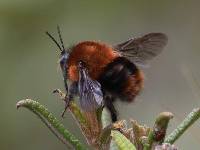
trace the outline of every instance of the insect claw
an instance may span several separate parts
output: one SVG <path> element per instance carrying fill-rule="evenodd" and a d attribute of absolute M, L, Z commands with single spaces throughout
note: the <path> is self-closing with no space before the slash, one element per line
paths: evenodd
<path fill-rule="evenodd" d="M 64 117 L 64 115 L 68 107 L 66 105 L 65 108 L 62 113 L 61 116 L 63 119 Z"/>
<path fill-rule="evenodd" d="M 64 110 L 61 115 L 62 118 L 64 118 L 64 115 L 66 111 L 69 106 L 70 100 L 68 97 L 69 96 L 65 96 L 64 98 L 65 106 Z"/>
<path fill-rule="evenodd" d="M 51 92 L 54 94 L 55 93 L 59 93 L 60 90 L 59 89 L 55 89 Z"/>
<path fill-rule="evenodd" d="M 65 101 L 66 94 L 65 94 L 59 89 L 55 89 L 51 92 L 54 94 L 58 94 L 60 98 L 64 101 Z"/>

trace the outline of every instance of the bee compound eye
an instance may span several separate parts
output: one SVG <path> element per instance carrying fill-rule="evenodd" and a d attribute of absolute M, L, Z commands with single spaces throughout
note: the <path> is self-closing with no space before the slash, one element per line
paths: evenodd
<path fill-rule="evenodd" d="M 65 61 L 65 59 L 60 59 L 60 65 L 64 65 Z"/>
<path fill-rule="evenodd" d="M 78 63 L 78 67 L 80 68 L 84 68 L 85 64 L 81 59 Z"/>

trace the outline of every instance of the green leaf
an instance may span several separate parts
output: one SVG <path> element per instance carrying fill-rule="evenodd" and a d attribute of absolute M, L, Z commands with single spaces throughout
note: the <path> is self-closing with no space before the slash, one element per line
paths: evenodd
<path fill-rule="evenodd" d="M 64 125 L 59 122 L 44 106 L 39 103 L 35 101 L 30 99 L 25 99 L 27 100 L 22 100 L 20 101 L 16 104 L 17 108 L 23 107 L 27 108 L 38 116 L 41 120 L 52 132 L 55 136 L 67 146 L 72 148 L 73 147 L 78 150 L 86 150 L 86 149 L 82 143 L 72 134 L 66 129 L 65 130 Z"/>
<path fill-rule="evenodd" d="M 200 108 L 195 108 L 197 109 L 192 109 L 194 110 L 190 113 L 188 115 L 182 122 L 171 134 L 167 136 L 164 142 L 167 143 L 173 144 L 190 126 L 196 121 L 200 118 Z"/>
<path fill-rule="evenodd" d="M 116 130 L 112 130 L 111 133 L 111 135 L 114 141 L 117 145 L 119 150 L 136 150 L 135 146 L 122 134 L 118 131 Z"/>
<path fill-rule="evenodd" d="M 119 150 L 118 146 L 114 140 L 111 140 L 110 145 L 110 150 Z"/>

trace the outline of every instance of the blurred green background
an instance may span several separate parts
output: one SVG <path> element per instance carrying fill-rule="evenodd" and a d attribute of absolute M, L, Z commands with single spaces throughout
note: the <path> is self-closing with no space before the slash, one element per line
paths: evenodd
<path fill-rule="evenodd" d="M 165 1 L 155 0 L 150 1 L 140 0 L 120 0 L 100 1 L 46 0 L 41 1 L 37 0 L 1 0 L 0 4 L 0 105 L 0 150 L 43 150 L 66 149 L 42 123 L 40 120 L 27 110 L 24 109 L 16 110 L 15 105 L 17 101 L 26 98 L 31 98 L 38 101 L 48 107 L 50 111 L 54 113 L 76 136 L 83 140 L 82 136 L 71 116 L 67 115 L 65 119 L 61 119 L 60 114 L 64 107 L 62 102 L 50 92 L 56 88 L 63 88 L 63 84 L 61 72 L 57 71 L 59 51 L 53 42 L 44 34 L 46 30 L 52 33 L 56 33 L 56 26 L 60 25 L 66 47 L 81 40 L 100 40 L 112 44 L 125 40 L 131 37 L 151 32 L 163 32 L 167 34 L 169 38 L 169 42 L 163 53 L 151 62 L 151 67 L 144 69 L 146 77 L 146 84 L 142 93 L 137 99 L 135 103 L 130 105 L 117 103 L 117 107 L 120 112 L 120 118 L 128 119 L 133 118 L 144 124 L 153 125 L 155 118 L 159 112 L 166 111 L 174 112 L 175 118 L 171 121 L 169 131 L 179 124 L 186 114 L 187 114 L 195 107 L 200 106 L 200 72 L 199 68 L 200 62 L 200 18 L 199 1 L 179 1 L 169 0 Z M 200 145 L 200 120 L 193 126 L 192 126 L 176 144 L 180 149 L 199 149 Z"/>

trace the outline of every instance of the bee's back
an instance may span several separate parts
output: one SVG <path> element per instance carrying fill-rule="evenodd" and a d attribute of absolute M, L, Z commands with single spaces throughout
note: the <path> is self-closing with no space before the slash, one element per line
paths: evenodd
<path fill-rule="evenodd" d="M 77 63 L 80 61 L 86 62 L 85 63 L 87 68 L 89 72 L 90 77 L 94 80 L 97 80 L 102 72 L 106 66 L 116 58 L 119 57 L 119 54 L 114 51 L 113 51 L 112 47 L 109 46 L 105 44 L 99 42 L 89 41 L 85 41 L 78 44 L 73 47 L 71 52 L 69 56 L 68 62 L 69 70 L 68 68 L 69 79 L 71 79 L 73 81 L 77 81 L 78 79 Z"/>

